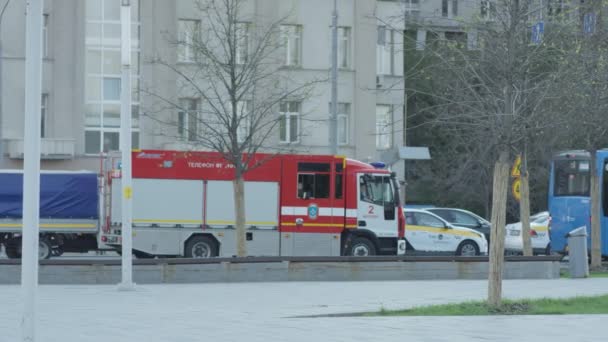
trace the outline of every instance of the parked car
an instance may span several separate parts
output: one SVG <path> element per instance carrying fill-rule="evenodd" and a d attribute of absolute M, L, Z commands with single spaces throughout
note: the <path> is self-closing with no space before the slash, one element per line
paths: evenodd
<path fill-rule="evenodd" d="M 550 255 L 550 237 L 549 232 L 551 219 L 549 213 L 550 212 L 540 212 L 530 217 L 530 228 L 531 242 L 534 254 L 541 254 Z M 520 221 L 516 223 L 506 225 L 505 240 L 505 253 L 510 254 L 519 254 L 523 253 L 522 225 Z"/>
<path fill-rule="evenodd" d="M 488 247 L 484 234 L 468 228 L 456 226 L 450 223 L 431 212 L 418 209 L 404 209 L 406 221 L 406 231 L 405 235 L 410 251 L 405 253 L 424 254 L 447 254 L 467 256 L 486 255 Z"/>
<path fill-rule="evenodd" d="M 473 229 L 484 234 L 485 237 L 488 242 L 490 241 L 490 235 L 491 225 L 488 221 L 472 212 L 466 210 L 451 208 L 428 208 L 424 210 L 434 213 L 453 225 Z"/>

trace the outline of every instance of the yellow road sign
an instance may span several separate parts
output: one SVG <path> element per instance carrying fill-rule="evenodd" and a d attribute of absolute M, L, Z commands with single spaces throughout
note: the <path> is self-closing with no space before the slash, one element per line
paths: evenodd
<path fill-rule="evenodd" d="M 125 199 L 131 199 L 132 197 L 132 188 L 130 187 L 124 187 L 123 190 L 123 194 Z"/>
<path fill-rule="evenodd" d="M 522 160 L 521 155 L 518 155 L 515 161 L 511 170 L 511 177 L 517 178 L 521 176 L 521 170 L 520 172 Z"/>
<path fill-rule="evenodd" d="M 514 180 L 512 186 L 512 194 L 515 199 L 519 202 L 521 198 L 520 188 L 521 184 L 521 180 L 518 178 Z"/>

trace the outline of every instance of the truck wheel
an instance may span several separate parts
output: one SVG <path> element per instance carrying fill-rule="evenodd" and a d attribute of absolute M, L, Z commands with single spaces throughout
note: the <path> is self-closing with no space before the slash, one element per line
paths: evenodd
<path fill-rule="evenodd" d="M 479 255 L 479 248 L 476 243 L 470 240 L 464 240 L 458 247 L 456 251 L 456 255 L 459 256 L 475 256 Z"/>
<path fill-rule="evenodd" d="M 64 253 L 63 248 L 59 247 L 56 247 L 52 249 L 52 257 L 58 257 L 62 255 Z"/>
<path fill-rule="evenodd" d="M 204 236 L 195 236 L 188 241 L 185 248 L 185 257 L 190 258 L 208 258 L 213 257 L 218 255 L 218 249 L 215 242 L 211 238 Z"/>
<path fill-rule="evenodd" d="M 352 242 L 348 254 L 350 256 L 371 256 L 376 255 L 376 249 L 373 243 L 369 239 L 362 237 L 355 237 Z"/>
<path fill-rule="evenodd" d="M 40 238 L 39 241 L 39 249 L 38 251 L 39 259 L 49 259 L 53 253 L 52 250 L 51 244 L 48 239 L 44 238 Z"/>
<path fill-rule="evenodd" d="M 21 258 L 21 239 L 19 238 L 12 238 L 5 243 L 5 252 L 8 258 L 13 259 L 17 259 Z"/>

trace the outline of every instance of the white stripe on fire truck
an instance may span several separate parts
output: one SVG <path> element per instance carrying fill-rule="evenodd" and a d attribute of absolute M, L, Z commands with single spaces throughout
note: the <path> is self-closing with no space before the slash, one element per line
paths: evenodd
<path fill-rule="evenodd" d="M 326 208 L 321 207 L 319 210 L 319 216 L 331 216 L 355 218 L 357 217 L 357 209 L 350 209 L 338 208 L 330 208 L 324 207 Z M 281 215 L 297 216 L 298 215 L 308 215 L 308 207 L 289 207 L 285 206 L 281 208 Z"/>

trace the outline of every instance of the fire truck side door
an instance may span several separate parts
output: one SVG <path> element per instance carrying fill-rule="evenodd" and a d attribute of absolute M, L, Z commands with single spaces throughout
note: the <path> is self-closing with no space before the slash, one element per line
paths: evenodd
<path fill-rule="evenodd" d="M 375 233 L 377 237 L 384 237 L 395 238 L 398 234 L 397 226 L 398 222 L 395 206 L 394 194 L 389 175 L 380 175 L 358 174 L 358 206 L 357 211 L 358 229 L 366 229 Z"/>

